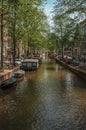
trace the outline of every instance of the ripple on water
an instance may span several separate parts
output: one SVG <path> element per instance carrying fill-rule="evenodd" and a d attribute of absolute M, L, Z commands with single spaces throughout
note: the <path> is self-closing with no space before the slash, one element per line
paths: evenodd
<path fill-rule="evenodd" d="M 40 66 L 39 70 L 34 72 L 27 72 L 23 81 L 21 81 L 15 89 L 11 91 L 3 93 L 0 99 L 0 124 L 0 130 L 85 130 L 86 128 L 86 92 L 85 83 L 76 76 L 69 71 L 58 65 L 54 64 L 49 61 L 49 64 L 44 64 L 48 62 L 46 62 Z M 2 107 L 5 111 L 1 111 Z M 4 99 L 4 100 L 1 99 L 5 98 Z"/>

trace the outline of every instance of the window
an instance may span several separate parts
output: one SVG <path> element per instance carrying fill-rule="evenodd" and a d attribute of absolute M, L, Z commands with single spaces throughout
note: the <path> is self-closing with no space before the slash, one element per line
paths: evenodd
<path fill-rule="evenodd" d="M 31 66 L 36 67 L 37 65 L 37 63 L 35 62 L 31 64 L 33 65 Z"/>
<path fill-rule="evenodd" d="M 27 65 L 28 64 L 24 62 L 23 61 L 22 66 L 26 67 Z"/>

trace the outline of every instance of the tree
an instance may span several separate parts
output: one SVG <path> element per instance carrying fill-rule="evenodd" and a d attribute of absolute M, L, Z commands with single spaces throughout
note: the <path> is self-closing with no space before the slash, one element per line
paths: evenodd
<path fill-rule="evenodd" d="M 61 43 L 62 49 L 65 44 L 65 41 L 68 45 L 69 43 L 73 45 L 75 45 L 71 42 L 70 43 L 70 38 L 73 37 L 74 40 L 71 40 L 74 42 L 76 41 L 73 41 L 78 39 L 80 41 L 82 40 L 82 36 L 81 32 L 83 31 L 80 31 L 81 27 L 80 29 L 76 31 L 76 25 L 79 24 L 80 20 L 85 18 L 86 14 L 86 1 L 84 0 L 79 0 L 77 3 L 77 0 L 56 0 L 56 2 L 55 2 L 53 10 L 54 16 L 53 15 L 55 29 L 54 29 L 55 31 L 61 39 L 61 41 L 60 39 Z M 63 56 L 63 53 L 62 54 Z"/>
<path fill-rule="evenodd" d="M 23 41 L 27 43 L 26 45 L 27 47 L 27 56 L 29 53 L 29 48 L 34 46 L 33 45 L 33 44 L 38 42 L 34 41 L 38 39 L 39 38 L 35 38 L 41 36 L 40 33 L 41 35 L 44 29 L 41 28 L 45 28 L 44 25 L 43 21 L 44 21 L 45 16 L 42 10 L 42 9 L 39 8 L 43 1 L 34 0 L 32 1 L 27 0 L 25 1 L 20 0 L 19 2 L 17 1 L 19 3 L 13 2 L 11 0 L 11 7 L 9 9 L 9 18 L 10 16 L 9 25 L 9 32 L 13 40 L 13 45 L 14 45 L 13 49 L 14 51 L 13 55 L 14 63 L 15 64 L 16 48 L 18 46 L 17 42 L 18 44 L 19 40 L 21 40 L 23 44 Z"/>
<path fill-rule="evenodd" d="M 1 10 L 0 17 L 1 17 L 0 20 L 1 18 L 0 24 L 1 30 L 0 34 L 1 32 L 1 40 L 0 38 L 1 42 L 1 55 L 0 53 L 1 57 L 0 56 L 1 60 L 1 69 L 3 69 L 3 59 L 4 61 L 3 57 L 4 59 L 3 54 L 3 49 L 4 43 L 3 42 L 4 38 L 3 40 L 3 36 L 4 22 L 4 17 L 6 13 L 5 10 L 5 4 L 3 3 L 6 3 L 5 0 L 1 0 L 0 3 L 0 12 Z"/>
<path fill-rule="evenodd" d="M 12 43 L 13 61 L 14 67 L 15 65 L 15 59 L 17 54 L 17 50 L 18 50 L 18 56 L 19 54 L 19 49 L 17 49 L 19 47 L 19 43 L 20 41 L 26 50 L 27 56 L 31 47 L 32 48 L 34 49 L 38 47 L 38 48 L 44 46 L 43 44 L 46 40 L 47 30 L 48 32 L 47 26 L 48 26 L 46 14 L 45 16 L 42 6 L 45 2 L 45 0 L 28 0 L 22 1 L 24 0 L 3 0 L 5 3 L 5 8 L 2 8 L 1 5 L 1 1 L 0 3 L 0 7 L 1 11 L 2 9 L 6 10 L 6 17 L 3 18 L 3 21 L 5 21 L 5 29 L 6 27 L 8 31 L 8 35 L 11 37 Z M 3 35 L 3 32 L 0 34 Z M 2 55 L 3 55 L 2 51 L 1 54 Z M 1 49 L 3 50 L 2 47 Z M 3 39 L 3 36 L 2 37 Z"/>
<path fill-rule="evenodd" d="M 83 34 L 82 29 L 80 25 L 81 24 L 77 24 L 75 30 L 74 36 L 74 40 L 76 44 L 80 45 L 81 42 L 83 38 Z"/>
<path fill-rule="evenodd" d="M 2 7 L 1 12 L 1 70 L 3 67 L 3 0 L 1 1 L 1 5 Z"/>

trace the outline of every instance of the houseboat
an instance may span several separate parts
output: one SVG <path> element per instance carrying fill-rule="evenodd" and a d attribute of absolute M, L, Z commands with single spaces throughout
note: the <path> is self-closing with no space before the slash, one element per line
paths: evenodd
<path fill-rule="evenodd" d="M 39 60 L 37 59 L 24 59 L 26 60 L 22 61 L 22 65 L 21 65 L 20 69 L 27 71 L 35 70 L 38 69 L 39 65 Z"/>

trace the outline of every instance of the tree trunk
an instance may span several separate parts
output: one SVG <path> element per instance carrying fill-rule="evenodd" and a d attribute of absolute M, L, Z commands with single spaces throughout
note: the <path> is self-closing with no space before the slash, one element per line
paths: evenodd
<path fill-rule="evenodd" d="M 16 12 L 14 12 L 14 16 L 13 27 L 13 64 L 15 67 L 15 63 L 16 53 Z M 15 8 L 15 7 L 14 6 L 14 8 Z"/>
<path fill-rule="evenodd" d="M 2 5 L 1 18 L 1 69 L 3 69 L 3 0 L 2 1 Z"/>
<path fill-rule="evenodd" d="M 27 56 L 29 56 L 29 39 L 28 41 L 27 52 Z"/>
<path fill-rule="evenodd" d="M 62 60 L 64 57 L 64 47 L 62 42 Z"/>
<path fill-rule="evenodd" d="M 17 52 L 18 50 L 18 58 L 20 58 L 20 51 L 19 46 Z"/>
<path fill-rule="evenodd" d="M 74 46 L 72 44 L 72 59 L 74 59 Z"/>
<path fill-rule="evenodd" d="M 16 53 L 16 44 L 15 31 L 15 26 L 14 24 L 13 35 L 13 64 L 15 67 L 15 63 Z"/>
<path fill-rule="evenodd" d="M 62 43 L 61 42 L 62 54 L 62 60 L 64 56 L 64 50 L 63 41 L 61 41 Z M 62 31 L 62 24 L 61 27 L 61 40 L 63 35 L 62 34 L 63 29 Z"/>

